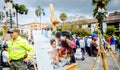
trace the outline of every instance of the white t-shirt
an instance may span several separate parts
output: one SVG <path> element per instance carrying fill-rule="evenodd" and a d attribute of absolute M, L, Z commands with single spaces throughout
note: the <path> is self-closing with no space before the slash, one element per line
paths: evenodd
<path fill-rule="evenodd" d="M 91 39 L 87 39 L 88 47 L 90 47 L 90 43 L 92 40 Z"/>
<path fill-rule="evenodd" d="M 8 52 L 7 51 L 3 51 L 2 54 L 3 62 L 7 62 L 7 58 Z"/>
<path fill-rule="evenodd" d="M 80 40 L 79 43 L 80 43 L 80 47 L 82 48 L 86 47 L 85 46 L 84 40 Z"/>

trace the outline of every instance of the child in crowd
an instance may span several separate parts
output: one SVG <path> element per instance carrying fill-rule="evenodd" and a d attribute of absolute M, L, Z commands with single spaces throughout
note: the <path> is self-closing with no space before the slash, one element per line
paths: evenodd
<path fill-rule="evenodd" d="M 48 52 L 50 55 L 52 59 L 52 64 L 57 64 L 59 61 L 58 53 L 59 54 L 57 47 L 56 49 L 56 43 L 55 39 L 52 39 L 51 38 L 50 43 L 52 47 L 52 51 Z"/>

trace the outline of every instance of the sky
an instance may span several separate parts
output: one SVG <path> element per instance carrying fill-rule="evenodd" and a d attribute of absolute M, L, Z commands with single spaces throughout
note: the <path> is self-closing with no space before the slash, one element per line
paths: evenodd
<path fill-rule="evenodd" d="M 95 7 L 91 5 L 92 0 L 13 0 L 14 3 L 24 4 L 29 10 L 27 15 L 20 15 L 19 13 L 19 24 L 26 24 L 31 23 L 35 21 L 36 21 L 40 22 L 40 18 L 35 15 L 35 11 L 37 8 L 39 6 L 44 9 L 45 15 L 43 16 L 42 14 L 41 19 L 41 23 L 50 23 L 50 11 L 49 4 L 52 3 L 54 7 L 54 13 L 56 17 L 60 20 L 59 17 L 62 12 L 66 13 L 68 17 L 75 16 L 73 17 L 79 16 L 83 16 L 87 18 L 88 18 L 88 19 L 93 17 L 93 11 L 92 11 L 94 8 Z M 110 0 L 112 1 L 108 4 L 107 9 L 107 11 L 110 12 L 119 11 L 120 13 L 120 0 Z M 3 8 L 5 5 L 5 4 L 4 0 L 0 0 L 0 11 L 4 11 L 5 12 L 3 9 Z M 14 17 L 13 19 L 16 21 Z M 5 21 L 4 19 L 3 22 Z"/>

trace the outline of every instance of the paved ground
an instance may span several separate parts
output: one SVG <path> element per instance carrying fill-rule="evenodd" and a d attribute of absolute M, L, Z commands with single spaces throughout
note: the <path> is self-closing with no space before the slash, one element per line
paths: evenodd
<path fill-rule="evenodd" d="M 77 68 L 80 70 L 90 70 L 92 66 L 93 62 L 93 57 L 86 56 L 86 57 L 85 61 L 78 60 L 77 63 L 78 63 Z M 109 70 L 119 70 L 115 64 L 115 63 L 110 55 L 109 57 L 108 55 L 107 60 Z M 100 64 L 98 64 L 98 68 L 99 66 L 98 70 L 103 70 L 103 65 L 100 57 Z M 119 65 L 120 67 L 120 62 Z"/>

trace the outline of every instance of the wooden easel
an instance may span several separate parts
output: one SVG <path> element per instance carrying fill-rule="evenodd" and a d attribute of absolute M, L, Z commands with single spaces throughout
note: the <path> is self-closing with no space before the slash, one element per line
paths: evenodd
<path fill-rule="evenodd" d="M 100 51 L 97 55 L 96 59 L 93 64 L 90 70 L 94 70 L 95 64 L 96 64 L 98 59 L 98 55 L 100 54 L 102 61 L 104 70 L 108 70 L 108 66 L 106 60 L 106 53 L 102 44 L 102 37 L 100 37 L 101 33 L 101 32 L 98 27 L 98 22 L 97 20 L 96 24 L 99 36 L 100 42 Z M 108 45 L 108 48 L 109 52 L 113 59 L 115 63 L 119 70 L 120 70 L 120 68 L 117 62 L 117 60 L 118 60 L 116 55 L 115 55 L 113 50 L 112 50 L 110 45 Z"/>
<path fill-rule="evenodd" d="M 54 12 L 54 8 L 52 3 L 50 3 L 50 8 L 51 18 L 50 19 L 52 23 L 52 27 L 54 32 L 56 32 L 56 26 L 59 22 L 59 20 L 55 17 Z"/>

